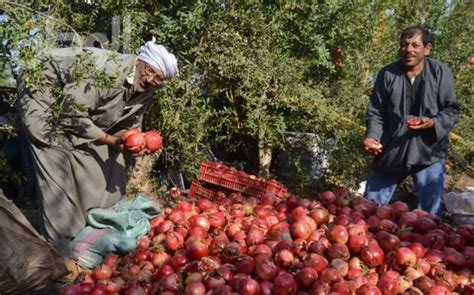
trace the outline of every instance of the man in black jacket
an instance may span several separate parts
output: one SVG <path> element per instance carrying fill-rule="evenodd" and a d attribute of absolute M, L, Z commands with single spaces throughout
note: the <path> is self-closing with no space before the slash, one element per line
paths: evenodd
<path fill-rule="evenodd" d="M 458 120 L 460 110 L 455 98 L 453 75 L 447 66 L 429 57 L 432 46 L 431 34 L 420 26 L 406 28 L 401 34 L 400 43 L 400 60 L 386 66 L 379 72 L 370 100 L 366 117 L 367 130 L 364 142 L 365 149 L 374 155 L 373 173 L 366 183 L 366 197 L 380 204 L 388 204 L 398 184 L 410 175 L 414 178 L 419 194 L 418 207 L 433 214 L 439 214 L 440 201 L 444 186 L 444 165 L 448 148 L 449 134 Z"/>

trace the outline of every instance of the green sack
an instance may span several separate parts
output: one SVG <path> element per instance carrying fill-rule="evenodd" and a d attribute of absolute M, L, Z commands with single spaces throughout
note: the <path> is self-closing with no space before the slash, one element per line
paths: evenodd
<path fill-rule="evenodd" d="M 150 229 L 150 219 L 161 213 L 161 206 L 157 200 L 151 200 L 141 195 L 137 195 L 133 200 L 122 200 L 112 207 L 103 209 L 101 208 L 90 210 L 87 217 L 87 221 L 88 225 L 73 239 L 69 246 L 69 256 L 76 260 L 79 265 L 84 268 L 92 268 L 101 263 L 104 257 L 111 252 L 123 254 L 130 252 L 136 248 L 136 242 L 139 237 L 148 233 Z"/>

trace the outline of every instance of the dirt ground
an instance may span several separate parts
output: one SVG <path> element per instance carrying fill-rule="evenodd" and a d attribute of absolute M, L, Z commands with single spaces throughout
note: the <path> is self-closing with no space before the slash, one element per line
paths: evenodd
<path fill-rule="evenodd" d="M 462 173 L 460 177 L 456 179 L 450 178 L 448 175 L 447 180 L 447 182 L 454 182 L 454 188 L 459 191 L 463 192 L 464 191 L 474 191 L 474 177 L 466 173 Z"/>

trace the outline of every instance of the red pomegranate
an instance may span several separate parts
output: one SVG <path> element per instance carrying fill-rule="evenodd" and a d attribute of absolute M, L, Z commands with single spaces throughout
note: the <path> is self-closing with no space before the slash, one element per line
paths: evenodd
<path fill-rule="evenodd" d="M 152 130 L 145 133 L 145 136 L 146 146 L 149 151 L 154 152 L 162 148 L 162 138 L 160 134 L 156 131 Z"/>
<path fill-rule="evenodd" d="M 139 133 L 139 130 L 135 128 L 130 128 L 132 129 L 129 129 L 122 133 L 121 137 L 122 141 L 124 141 L 125 142 L 130 135 L 134 134 Z"/>
<path fill-rule="evenodd" d="M 422 119 L 418 117 L 409 117 L 411 118 L 407 119 L 407 125 L 410 126 L 414 126 L 418 125 L 422 123 Z"/>
<path fill-rule="evenodd" d="M 134 133 L 130 135 L 129 135 L 126 140 L 125 143 L 126 148 L 130 151 L 133 152 L 139 152 L 145 147 L 146 143 L 145 138 L 142 133 Z"/>

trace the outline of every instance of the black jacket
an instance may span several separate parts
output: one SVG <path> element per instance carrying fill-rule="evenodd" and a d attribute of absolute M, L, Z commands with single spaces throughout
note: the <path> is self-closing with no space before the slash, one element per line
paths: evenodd
<path fill-rule="evenodd" d="M 402 61 L 399 60 L 385 67 L 379 73 L 370 100 L 366 117 L 366 123 L 367 127 L 366 138 L 373 138 L 381 142 L 384 151 L 374 159 L 374 168 L 385 172 L 407 172 L 413 165 L 429 165 L 445 159 L 447 152 L 450 132 L 458 120 L 460 109 L 455 97 L 453 75 L 447 66 L 431 58 L 425 57 L 420 86 L 422 90 L 419 114 L 425 117 L 431 117 L 434 121 L 434 128 L 421 131 L 412 130 L 407 127 L 406 122 L 409 110 L 406 92 L 406 76 Z"/>

